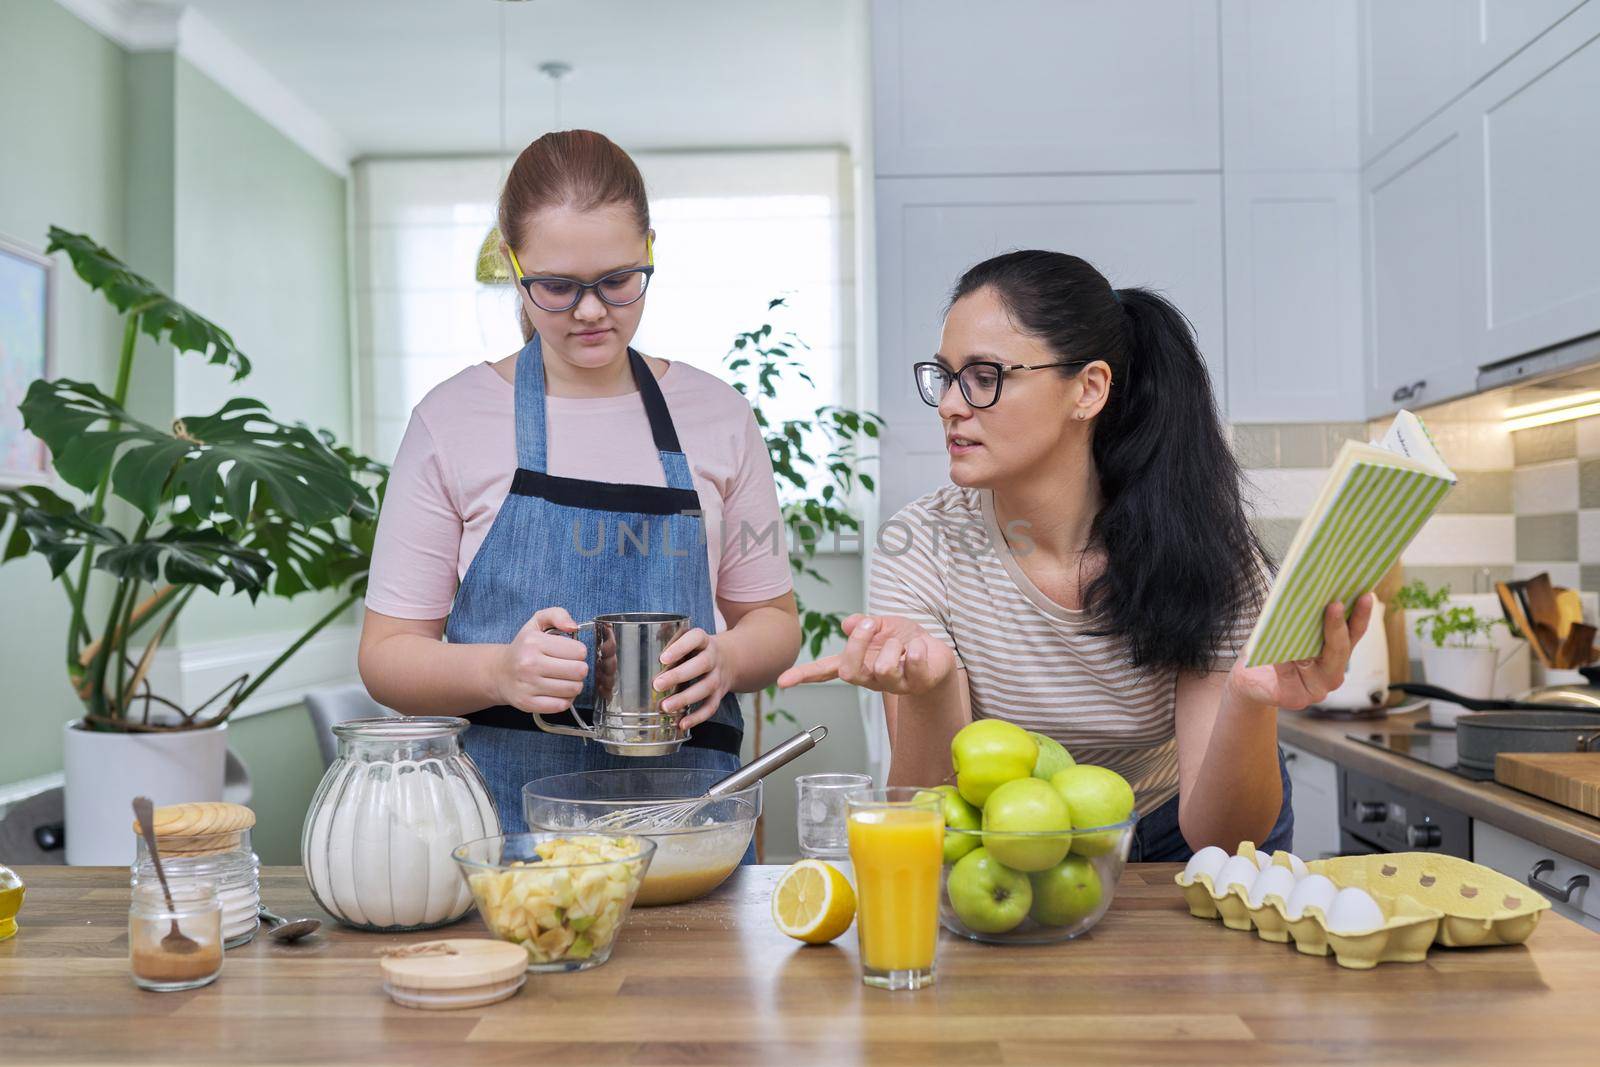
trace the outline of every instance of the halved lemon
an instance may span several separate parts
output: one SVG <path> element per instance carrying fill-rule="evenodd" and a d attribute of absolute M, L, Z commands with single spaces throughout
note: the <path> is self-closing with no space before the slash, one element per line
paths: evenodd
<path fill-rule="evenodd" d="M 772 913 L 775 924 L 783 934 L 810 944 L 822 944 L 834 940 L 850 927 L 856 912 L 855 894 L 847 878 L 836 868 L 821 860 L 803 859 L 790 866 L 780 877 L 772 893 Z"/>

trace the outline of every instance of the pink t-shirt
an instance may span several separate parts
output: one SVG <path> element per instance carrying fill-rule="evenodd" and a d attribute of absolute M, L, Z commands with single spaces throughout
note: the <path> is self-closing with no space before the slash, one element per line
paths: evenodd
<path fill-rule="evenodd" d="M 517 468 L 513 387 L 487 362 L 465 369 L 431 390 L 415 408 L 394 462 L 376 537 L 366 606 L 377 613 L 405 619 L 439 619 L 448 615 L 459 583 L 493 524 Z M 782 536 L 740 536 L 743 525 L 764 534 L 781 520 L 769 454 L 746 398 L 719 379 L 684 363 L 672 362 L 658 380 L 687 459 L 704 514 L 713 598 L 752 603 L 780 596 L 792 588 L 791 570 Z M 548 474 L 594 481 L 663 486 L 665 479 L 640 396 L 637 392 L 602 398 L 546 397 Z"/>

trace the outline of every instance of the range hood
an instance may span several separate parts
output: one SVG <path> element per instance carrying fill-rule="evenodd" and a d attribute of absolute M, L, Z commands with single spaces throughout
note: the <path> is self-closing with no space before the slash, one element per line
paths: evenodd
<path fill-rule="evenodd" d="M 1489 365 L 1480 369 L 1476 381 L 1478 393 L 1508 385 L 1538 384 L 1553 389 L 1570 388 L 1574 390 L 1600 388 L 1600 332 L 1584 337 Z"/>

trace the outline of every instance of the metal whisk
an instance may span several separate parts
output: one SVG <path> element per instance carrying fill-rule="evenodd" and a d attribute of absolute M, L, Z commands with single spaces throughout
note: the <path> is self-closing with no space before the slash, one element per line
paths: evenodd
<path fill-rule="evenodd" d="M 588 829 L 638 832 L 673 829 L 689 825 L 706 805 L 722 796 L 742 790 L 808 751 L 827 736 L 826 726 L 818 725 L 807 731 L 797 734 L 711 786 L 698 798 L 644 805 L 613 811 L 591 822 Z"/>

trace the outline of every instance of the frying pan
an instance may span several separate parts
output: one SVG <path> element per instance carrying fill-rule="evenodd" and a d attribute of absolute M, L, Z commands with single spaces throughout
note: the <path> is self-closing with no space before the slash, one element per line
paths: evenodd
<path fill-rule="evenodd" d="M 1569 711 L 1539 710 L 1477 713 L 1462 715 L 1456 722 L 1457 752 L 1459 763 L 1466 768 L 1493 772 L 1497 753 L 1562 753 L 1600 750 L 1600 711 Z"/>

